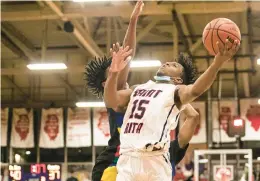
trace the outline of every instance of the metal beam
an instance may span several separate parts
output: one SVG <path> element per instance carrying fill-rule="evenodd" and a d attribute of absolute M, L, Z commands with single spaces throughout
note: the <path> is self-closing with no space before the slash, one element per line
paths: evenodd
<path fill-rule="evenodd" d="M 92 34 L 91 26 L 92 27 L 91 25 L 90 27 L 90 19 L 86 18 L 88 17 L 83 17 L 83 19 L 84 27 L 88 34 Z"/>
<path fill-rule="evenodd" d="M 245 97 L 250 97 L 250 91 L 249 78 L 249 74 L 245 73 L 241 75 L 242 77 L 243 86 L 244 90 Z M 242 11 L 241 25 L 241 29 L 243 33 L 248 34 L 248 30 L 247 15 L 247 11 L 243 12 Z M 248 37 L 242 37 L 243 41 L 241 49 L 242 49 L 242 54 L 246 54 L 247 53 L 248 41 Z M 240 67 L 245 67 L 245 63 L 246 59 L 242 61 L 240 61 L 238 62 Z"/>
<path fill-rule="evenodd" d="M 112 26 L 111 17 L 107 17 L 106 19 L 107 27 L 106 26 L 107 29 L 106 34 L 107 32 L 107 37 L 106 50 L 106 54 L 109 55 L 111 44 L 112 40 L 111 31 Z"/>
<path fill-rule="evenodd" d="M 88 34 L 92 34 L 92 32 L 90 24 L 90 19 L 86 18 L 88 17 L 83 17 L 83 21 L 84 27 Z M 84 2 L 79 4 L 81 5 L 80 6 L 83 8 L 85 8 L 85 6 Z"/>
<path fill-rule="evenodd" d="M 1 77 L 3 82 L 4 81 L 5 81 L 12 86 L 16 88 L 16 90 L 17 90 L 22 94 L 25 99 L 30 100 L 31 100 L 31 96 L 23 91 L 15 82 L 13 82 L 11 78 L 7 76 L 3 76 Z"/>
<path fill-rule="evenodd" d="M 42 42 L 41 49 L 42 47 L 41 54 L 41 61 L 44 62 L 46 58 L 46 55 L 47 43 L 48 45 L 47 41 L 48 33 L 47 35 L 48 31 L 48 20 L 45 20 L 44 24 L 44 28 L 42 34 Z"/>
<path fill-rule="evenodd" d="M 94 40 L 96 38 L 98 31 L 101 25 L 103 20 L 104 20 L 103 16 L 102 18 L 99 18 L 97 23 L 95 27 L 93 32 L 93 36 L 92 36 Z"/>
<path fill-rule="evenodd" d="M 86 32 L 81 24 L 76 20 L 72 20 L 71 22 L 73 23 L 74 27 L 74 33 L 76 29 L 77 30 L 79 30 L 77 31 L 81 34 L 78 36 L 83 37 L 81 38 L 85 40 L 81 43 L 85 43 L 84 44 L 87 49 L 88 46 L 88 51 L 91 51 L 93 56 L 99 57 L 104 55 L 104 53 L 95 42 L 92 38 L 89 33 Z"/>
<path fill-rule="evenodd" d="M 8 28 L 6 28 L 4 24 L 3 24 L 1 28 L 2 30 L 6 35 L 16 46 L 20 48 L 29 59 L 33 60 L 37 59 L 35 55 L 34 54 L 33 50 L 32 50 L 23 43 L 23 39 L 19 39 L 19 38 L 15 32 L 18 32 L 18 30 L 15 30 L 15 28 L 11 29 L 13 30 L 9 30 Z"/>
<path fill-rule="evenodd" d="M 80 48 L 81 52 L 86 53 L 84 54 L 88 54 L 87 50 L 83 47 L 83 46 L 73 34 L 69 33 L 67 33 L 67 34 L 71 40 L 75 42 L 76 45 Z M 57 25 L 62 29 L 63 29 L 64 23 L 63 25 L 63 21 L 59 20 L 56 20 Z M 68 52 L 67 50 L 66 53 Z"/>
<path fill-rule="evenodd" d="M 1 42 L 10 50 L 19 57 L 22 57 L 18 59 L 20 60 L 21 59 L 28 59 L 23 52 L 24 51 L 22 51 L 14 44 L 8 39 L 4 33 L 1 33 Z M 2 60 L 3 62 L 3 59 Z"/>
<path fill-rule="evenodd" d="M 2 29 L 3 27 L 5 31 L 12 32 L 13 35 L 18 39 L 22 41 L 25 46 L 26 44 L 26 47 L 32 51 L 35 51 L 35 48 L 33 44 L 18 30 L 11 24 L 7 22 L 4 22 L 0 25 L 2 25 Z"/>
<path fill-rule="evenodd" d="M 26 56 L 29 57 L 30 60 L 35 60 L 39 61 L 41 58 L 41 57 L 30 50 L 25 46 L 27 45 L 24 45 L 22 41 L 17 38 L 10 32 L 4 32 L 7 33 L 8 38 L 12 40 L 16 45 L 17 46 L 21 49 Z M 60 77 L 60 75 L 55 75 L 57 78 L 63 82 L 65 86 L 67 86 L 70 90 L 70 91 L 74 93 L 77 98 L 80 97 L 73 87 L 72 85 L 71 85 Z M 14 71 L 20 70 L 18 69 L 23 69 L 27 71 L 29 71 L 28 69 L 24 68 L 18 68 Z M 25 63 L 26 62 L 28 63 L 29 61 L 25 59 Z M 4 29 L 3 29 L 4 31 L 6 30 Z M 5 74 L 0 74 L 3 75 Z"/>
<path fill-rule="evenodd" d="M 28 57 L 26 57 L 22 51 L 11 42 L 10 41 L 4 34 L 0 34 L 2 35 L 1 38 L 1 42 L 15 54 L 19 56 L 19 57 L 23 57 L 23 59 L 28 59 Z M 2 76 L 2 81 L 7 81 L 5 82 L 12 86 L 16 88 L 16 90 L 17 90 L 21 93 L 23 97 L 29 100 L 31 100 L 31 99 L 30 95 L 24 92 L 21 87 L 20 87 L 12 80 L 13 79 L 7 76 Z"/>
<path fill-rule="evenodd" d="M 77 24 L 77 28 L 75 25 L 73 33 L 78 40 L 83 45 L 85 49 L 89 51 L 91 55 L 98 57 L 102 56 L 97 48 L 98 47 L 94 47 L 85 39 L 89 39 L 89 42 L 92 38 L 90 36 L 84 37 L 81 32 L 78 28 L 80 25 Z M 68 21 L 69 18 L 65 15 L 62 11 L 54 2 L 50 1 L 45 1 L 45 2 L 60 18 L 64 21 Z M 93 41 L 92 44 L 95 42 L 92 40 Z"/>
<path fill-rule="evenodd" d="M 165 4 L 157 5 L 147 2 L 143 11 L 141 15 L 156 15 L 160 16 L 167 15 L 171 15 L 172 10 L 175 9 L 180 13 L 185 14 L 202 14 L 225 13 L 234 13 L 246 11 L 247 6 L 246 2 L 202 2 L 182 3 L 182 2 L 175 4 L 173 8 L 170 4 Z M 72 3 L 64 3 L 64 15 L 69 18 L 75 19 L 85 17 L 114 17 L 119 16 L 123 17 L 128 18 L 132 11 L 132 6 L 127 4 L 121 5 L 105 6 L 103 7 L 99 6 L 95 7 L 91 6 L 87 6 L 83 8 L 76 7 L 71 6 Z M 56 19 L 61 18 L 56 14 L 46 9 L 40 11 L 28 10 L 30 11 L 1 11 L 1 21 L 29 21 L 33 20 Z M 249 2 L 253 12 L 254 11 L 260 12 L 260 2 Z"/>
<path fill-rule="evenodd" d="M 74 8 L 69 6 L 68 7 L 66 2 L 65 4 L 64 11 L 64 16 L 70 19 L 75 19 L 85 17 L 85 16 L 90 17 L 114 17 L 119 16 L 123 17 L 128 18 L 132 11 L 133 6 L 129 5 L 122 5 L 106 6 L 102 7 L 98 6 L 94 7 L 92 6 L 88 6 L 84 8 Z M 1 14 L 1 21 L 31 21 L 35 20 L 54 19 L 58 19 L 61 17 L 60 16 L 47 10 L 39 11 L 34 11 L 30 10 L 32 11 L 20 11 L 6 12 L 2 11 Z M 152 4 L 148 3 L 142 13 L 142 15 L 169 15 L 171 14 L 172 6 L 166 5 L 155 6 Z M 49 1 L 44 1 L 47 2 Z"/>
<path fill-rule="evenodd" d="M 170 32 L 166 32 L 162 31 L 156 27 L 154 27 L 154 28 L 150 30 L 150 33 L 155 35 L 158 36 L 164 37 L 170 39 L 172 38 L 172 36 Z"/>
<path fill-rule="evenodd" d="M 192 41 L 190 37 L 189 36 L 191 35 L 188 29 L 187 23 L 186 22 L 184 18 L 184 15 L 179 13 L 180 12 L 176 11 L 178 20 L 180 23 L 183 33 L 186 37 L 188 44 L 189 49 L 191 49 L 192 43 Z"/>
<path fill-rule="evenodd" d="M 178 10 L 179 13 L 186 14 L 204 14 L 223 13 L 234 13 L 246 11 L 247 5 L 246 7 L 246 2 L 195 2 L 197 3 L 194 2 L 190 3 L 179 3 L 175 5 L 175 9 Z"/>
<path fill-rule="evenodd" d="M 178 57 L 179 51 L 179 41 L 178 30 L 174 21 L 173 22 L 173 30 L 172 34 L 173 40 L 173 58 L 175 61 Z"/>
<path fill-rule="evenodd" d="M 136 43 L 138 43 L 151 29 L 161 20 L 157 18 L 158 19 L 154 19 L 140 32 L 139 32 L 136 38 Z"/>
<path fill-rule="evenodd" d="M 249 48 L 249 52 L 251 55 L 250 59 L 251 61 L 251 67 L 254 71 L 255 69 L 255 67 L 253 53 L 253 33 L 252 18 L 253 20 L 252 14 L 252 10 L 253 9 L 249 8 L 247 10 L 247 17 L 248 33 L 249 37 L 248 35 Z"/>
<path fill-rule="evenodd" d="M 124 23 L 121 17 L 116 17 L 116 19 L 118 23 L 119 24 L 121 29 L 124 29 Z"/>
<path fill-rule="evenodd" d="M 172 14 L 173 18 L 172 16 L 174 23 L 175 21 L 176 26 L 181 38 L 182 38 L 184 46 L 185 46 L 187 52 L 190 56 L 192 55 L 190 50 L 188 40 L 184 37 L 185 35 L 182 28 L 181 27 L 181 23 L 179 19 L 176 11 L 172 11 Z"/>
<path fill-rule="evenodd" d="M 43 9 L 45 6 L 45 4 L 40 0 L 38 0 L 36 1 L 40 8 Z"/>
<path fill-rule="evenodd" d="M 194 54 L 197 49 L 202 45 L 202 38 L 200 38 L 193 44 L 192 45 L 190 48 L 191 53 Z"/>
<path fill-rule="evenodd" d="M 116 42 L 120 42 L 120 38 L 118 24 L 116 18 L 113 18 L 113 23 L 115 34 Z"/>

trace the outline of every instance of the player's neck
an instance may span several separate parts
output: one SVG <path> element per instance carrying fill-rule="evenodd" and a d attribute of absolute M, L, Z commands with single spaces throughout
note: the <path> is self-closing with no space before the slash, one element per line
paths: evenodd
<path fill-rule="evenodd" d="M 163 81 L 156 81 L 156 83 L 160 83 L 169 84 L 174 84 L 170 81 L 165 81 L 161 80 Z"/>
<path fill-rule="evenodd" d="M 154 78 L 156 81 L 156 83 L 167 83 L 165 84 L 169 83 L 167 84 L 172 84 L 171 78 L 168 76 L 154 76 Z"/>

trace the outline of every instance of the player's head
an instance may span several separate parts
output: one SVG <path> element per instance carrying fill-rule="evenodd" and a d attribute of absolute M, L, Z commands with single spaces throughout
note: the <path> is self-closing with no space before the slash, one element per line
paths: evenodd
<path fill-rule="evenodd" d="M 177 61 L 171 62 L 167 62 L 162 65 L 157 72 L 157 76 L 167 76 L 171 77 L 172 81 L 176 84 L 186 84 L 186 85 L 194 83 L 197 77 L 197 70 L 195 66 L 193 64 L 191 58 L 190 58 L 182 53 L 179 56 Z"/>
<path fill-rule="evenodd" d="M 112 62 L 112 58 L 108 58 L 104 56 L 105 57 L 100 58 L 96 58 L 93 60 L 92 60 L 86 65 L 84 75 L 85 73 L 84 79 L 86 80 L 88 89 L 92 94 L 98 96 L 98 97 L 102 97 L 104 92 L 104 84 L 106 80 L 107 76 L 107 71 Z"/>

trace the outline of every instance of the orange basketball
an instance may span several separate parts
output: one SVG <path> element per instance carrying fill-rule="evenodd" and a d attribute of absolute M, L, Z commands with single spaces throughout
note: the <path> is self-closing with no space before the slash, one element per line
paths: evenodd
<path fill-rule="evenodd" d="M 224 46 L 225 40 L 228 39 L 230 43 L 228 44 L 230 49 L 235 40 L 239 41 L 240 43 L 241 39 L 241 36 L 240 31 L 237 25 L 232 21 L 226 18 L 217 18 L 208 23 L 204 29 L 202 37 L 203 38 L 203 42 L 205 47 L 211 55 L 215 55 L 218 53 L 218 49 L 216 44 L 217 40 L 219 42 L 221 46 Z"/>

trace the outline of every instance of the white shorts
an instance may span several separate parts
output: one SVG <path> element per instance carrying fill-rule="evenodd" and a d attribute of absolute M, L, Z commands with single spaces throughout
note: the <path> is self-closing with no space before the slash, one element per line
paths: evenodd
<path fill-rule="evenodd" d="M 117 170 L 118 172 L 116 181 L 172 181 L 172 169 L 171 164 L 167 156 L 165 155 L 142 156 L 132 156 L 134 155 L 129 156 L 128 154 L 122 154 L 124 155 L 120 155 L 117 165 Z"/>

